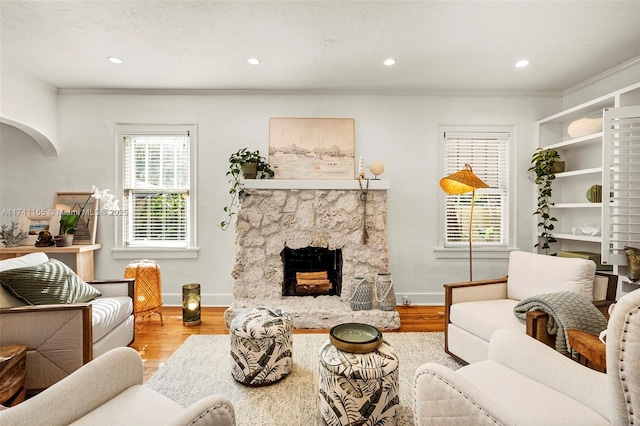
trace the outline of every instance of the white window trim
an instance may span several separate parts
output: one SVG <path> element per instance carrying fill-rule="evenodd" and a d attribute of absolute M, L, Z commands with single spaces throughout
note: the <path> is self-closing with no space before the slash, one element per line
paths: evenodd
<path fill-rule="evenodd" d="M 463 125 L 438 126 L 438 176 L 443 177 L 445 172 L 443 163 L 444 149 L 444 136 L 446 132 L 505 132 L 510 134 L 509 143 L 509 203 L 508 207 L 509 213 L 509 240 L 506 247 L 491 247 L 473 246 L 473 259 L 499 259 L 508 258 L 510 252 L 516 250 L 516 232 L 515 225 L 517 221 L 516 209 L 517 203 L 517 175 L 515 166 L 517 155 L 517 131 L 516 126 L 485 126 Z M 469 257 L 469 247 L 444 247 L 445 233 L 443 218 L 445 214 L 445 193 L 438 187 L 438 245 L 433 249 L 436 259 L 465 259 Z"/>
<path fill-rule="evenodd" d="M 189 237 L 188 246 L 184 248 L 158 247 L 129 247 L 124 245 L 123 236 L 123 218 L 118 218 L 115 223 L 115 244 L 111 251 L 114 259 L 128 259 L 151 258 L 167 259 L 172 258 L 197 258 L 199 251 L 197 240 L 197 144 L 198 137 L 197 130 L 197 124 L 150 124 L 116 123 L 116 153 L 116 188 L 115 192 L 120 198 L 123 193 L 123 178 L 124 174 L 123 153 L 124 148 L 123 139 L 124 135 L 139 134 L 153 134 L 190 133 L 190 207 L 188 216 L 189 226 Z"/>

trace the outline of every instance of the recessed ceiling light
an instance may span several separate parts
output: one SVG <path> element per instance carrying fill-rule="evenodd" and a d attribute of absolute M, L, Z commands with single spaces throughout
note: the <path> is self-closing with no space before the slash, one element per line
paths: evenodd
<path fill-rule="evenodd" d="M 122 60 L 120 58 L 112 56 L 109 56 L 107 59 L 111 62 L 117 64 L 118 64 L 122 63 Z"/>
<path fill-rule="evenodd" d="M 528 66 L 530 62 L 529 61 L 529 60 L 524 59 L 526 60 L 521 60 L 516 63 L 514 67 L 521 68 Z"/>
<path fill-rule="evenodd" d="M 384 60 L 384 65 L 390 66 L 396 64 L 396 60 L 392 58 L 389 58 Z"/>
<path fill-rule="evenodd" d="M 250 58 L 249 60 L 248 58 L 248 63 L 254 65 L 256 65 L 260 64 L 260 60 L 256 58 Z"/>

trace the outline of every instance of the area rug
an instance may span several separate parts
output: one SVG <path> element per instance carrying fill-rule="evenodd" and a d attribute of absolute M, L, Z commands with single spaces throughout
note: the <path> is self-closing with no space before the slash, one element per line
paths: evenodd
<path fill-rule="evenodd" d="M 145 384 L 185 407 L 210 394 L 222 394 L 234 403 L 238 426 L 311 426 L 324 424 L 318 408 L 318 354 L 321 347 L 328 339 L 327 334 L 293 334 L 293 367 L 291 373 L 277 384 L 261 387 L 247 387 L 236 382 L 230 374 L 230 335 L 191 335 Z M 436 362 L 457 370 L 461 365 L 445 353 L 442 332 L 416 332 L 412 333 L 384 333 L 384 339 L 395 349 L 400 361 L 399 368 L 400 391 L 398 426 L 413 425 L 412 394 L 414 372 L 424 362 Z"/>

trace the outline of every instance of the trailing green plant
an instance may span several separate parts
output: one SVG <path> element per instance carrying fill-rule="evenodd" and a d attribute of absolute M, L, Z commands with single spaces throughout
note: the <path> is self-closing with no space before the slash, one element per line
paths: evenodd
<path fill-rule="evenodd" d="M 555 179 L 555 174 L 553 170 L 553 165 L 560 160 L 560 156 L 556 150 L 537 148 L 532 156 L 531 161 L 532 165 L 528 170 L 534 172 L 535 176 L 534 182 L 538 185 L 538 193 L 537 208 L 534 214 L 540 218 L 537 227 L 541 229 L 540 240 L 533 246 L 541 248 L 548 256 L 551 249 L 550 244 L 558 241 L 551 235 L 554 228 L 553 222 L 557 221 L 556 217 L 551 216 L 551 207 L 555 204 L 551 201 L 552 189 L 552 184 Z"/>
<path fill-rule="evenodd" d="M 250 151 L 246 148 L 241 148 L 229 157 L 229 169 L 226 174 L 229 178 L 228 182 L 231 184 L 229 192 L 231 199 L 229 205 L 224 207 L 223 211 L 227 214 L 228 219 L 220 223 L 221 230 L 226 230 L 229 226 L 233 217 L 236 213 L 239 201 L 245 196 L 245 191 L 243 182 L 240 177 L 243 176 L 243 166 L 247 164 L 255 164 L 257 173 L 256 178 L 263 179 L 268 179 L 273 177 L 275 173 L 271 165 L 267 162 L 265 157 L 260 155 L 260 150 Z"/>

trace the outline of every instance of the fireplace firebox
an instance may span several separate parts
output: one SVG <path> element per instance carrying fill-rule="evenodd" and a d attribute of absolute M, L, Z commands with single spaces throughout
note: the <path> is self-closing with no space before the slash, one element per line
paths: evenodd
<path fill-rule="evenodd" d="M 285 247 L 281 252 L 284 268 L 284 277 L 282 291 L 282 296 L 307 296 L 330 295 L 340 296 L 342 287 L 342 253 L 340 249 L 332 250 L 320 247 L 310 247 L 295 249 Z"/>

